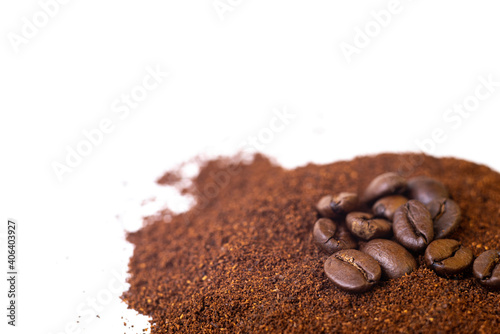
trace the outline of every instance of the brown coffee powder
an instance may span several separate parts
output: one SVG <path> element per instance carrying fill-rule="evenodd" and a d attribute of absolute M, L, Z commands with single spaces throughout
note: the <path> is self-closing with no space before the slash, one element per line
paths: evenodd
<path fill-rule="evenodd" d="M 418 257 L 419 269 L 407 276 L 381 283 L 369 292 L 357 295 L 344 292 L 334 286 L 325 276 L 322 266 L 327 256 L 319 253 L 311 237 L 312 227 L 317 218 L 315 204 L 323 195 L 345 191 L 361 193 L 374 177 L 388 171 L 405 172 L 404 176 L 429 175 L 441 181 L 449 188 L 451 196 L 463 210 L 463 223 L 451 237 L 462 241 L 465 246 L 473 249 L 475 256 L 488 249 L 500 249 L 500 174 L 484 166 L 451 158 L 439 159 L 422 155 L 383 154 L 325 165 L 310 165 L 287 171 L 259 155 L 249 164 L 235 163 L 222 159 L 207 162 L 193 181 L 193 186 L 185 191 L 197 197 L 197 205 L 187 213 L 175 215 L 167 211 L 138 231 L 128 235 L 128 240 L 136 246 L 130 262 L 130 289 L 122 296 L 130 307 L 152 318 L 152 333 L 281 333 L 386 332 L 390 333 L 425 332 L 437 333 L 458 332 L 500 333 L 500 293 L 489 291 L 478 285 L 469 274 L 453 279 L 441 278 L 424 266 L 422 256 Z M 164 177 L 163 181 L 175 182 L 177 178 Z"/>

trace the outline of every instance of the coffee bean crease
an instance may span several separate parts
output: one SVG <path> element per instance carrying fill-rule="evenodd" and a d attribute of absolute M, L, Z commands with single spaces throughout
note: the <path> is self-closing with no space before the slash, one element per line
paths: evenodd
<path fill-rule="evenodd" d="M 359 271 L 360 271 L 366 280 L 370 283 L 375 282 L 369 278 L 368 275 L 364 269 L 355 262 L 354 258 L 353 258 L 350 256 L 343 254 L 334 254 L 335 258 L 354 267 Z"/>
<path fill-rule="evenodd" d="M 500 263 L 500 256 L 497 255 L 494 259 L 494 260 L 489 263 L 485 268 L 483 274 L 483 279 L 489 279 L 492 277 L 493 273 L 497 267 Z"/>

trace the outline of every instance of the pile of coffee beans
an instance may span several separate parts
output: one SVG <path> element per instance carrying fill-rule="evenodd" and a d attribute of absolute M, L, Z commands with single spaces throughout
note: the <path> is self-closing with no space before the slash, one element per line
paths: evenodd
<path fill-rule="evenodd" d="M 452 200 L 446 187 L 438 180 L 423 176 L 415 177 L 408 180 L 395 173 L 386 173 L 374 178 L 360 198 L 357 194 L 345 192 L 322 197 L 316 207 L 321 217 L 315 223 L 313 229 L 313 237 L 318 247 L 331 256 L 324 262 L 324 269 L 327 276 L 337 287 L 350 292 L 363 292 L 369 290 L 382 279 L 393 279 L 409 274 L 419 266 L 415 257 L 423 254 L 424 263 L 439 275 L 445 277 L 458 277 L 466 275 L 472 270 L 472 274 L 482 286 L 495 290 L 500 290 L 500 250 L 488 250 L 475 259 L 472 250 L 461 245 L 460 241 L 447 238 L 459 227 L 462 217 L 460 207 Z"/>

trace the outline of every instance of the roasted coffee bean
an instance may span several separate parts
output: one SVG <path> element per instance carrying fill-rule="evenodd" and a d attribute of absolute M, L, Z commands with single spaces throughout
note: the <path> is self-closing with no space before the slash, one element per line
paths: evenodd
<path fill-rule="evenodd" d="M 316 207 L 318 211 L 323 217 L 334 218 L 342 216 L 356 209 L 358 202 L 358 196 L 354 193 L 343 192 L 339 194 L 334 196 L 328 195 L 321 198 Z"/>
<path fill-rule="evenodd" d="M 473 259 L 473 251 L 469 248 L 463 247 L 459 241 L 451 239 L 439 239 L 430 243 L 425 252 L 424 259 L 425 257 L 425 263 L 438 274 L 444 276 L 450 276 L 459 274 L 467 270 L 471 266 Z"/>
<path fill-rule="evenodd" d="M 371 256 L 379 263 L 382 268 L 383 273 L 383 277 L 391 279 L 400 277 L 410 273 L 417 268 L 417 264 L 414 258 L 404 247 L 393 241 L 384 239 L 374 239 L 361 246 L 360 250 L 365 253 Z"/>
<path fill-rule="evenodd" d="M 496 290 L 500 290 L 500 250 L 491 250 L 484 252 L 475 259 L 473 266 L 473 274 L 480 284 L 491 289 Z"/>
<path fill-rule="evenodd" d="M 402 205 L 409 201 L 406 197 L 399 195 L 393 195 L 391 196 L 384 197 L 380 199 L 374 204 L 372 209 L 375 216 L 385 218 L 391 221 L 393 221 L 394 212 Z"/>
<path fill-rule="evenodd" d="M 437 180 L 429 177 L 423 176 L 418 176 L 408 180 L 409 195 L 411 199 L 415 199 L 425 204 L 427 204 L 431 201 L 438 198 L 445 197 L 445 198 L 449 197 L 448 191 L 444 184 Z"/>
<path fill-rule="evenodd" d="M 401 245 L 414 252 L 419 252 L 424 250 L 434 237 L 434 227 L 430 212 L 427 209 L 421 202 L 415 200 L 411 200 L 396 210 L 394 215 L 393 228 L 394 236 Z"/>
<path fill-rule="evenodd" d="M 372 214 L 360 212 L 352 212 L 347 215 L 346 220 L 346 225 L 349 230 L 353 234 L 358 237 L 364 240 L 369 240 L 377 238 L 382 238 L 390 236 L 392 231 L 392 226 L 390 222 L 384 219 L 375 219 Z"/>
<path fill-rule="evenodd" d="M 324 269 L 327 276 L 335 285 L 344 290 L 351 292 L 363 292 L 370 289 L 380 280 L 381 274 L 381 266 L 370 256 L 357 250 L 350 249 L 348 250 L 342 250 L 334 254 L 327 259 L 324 265 Z"/>
<path fill-rule="evenodd" d="M 382 197 L 394 194 L 400 194 L 405 191 L 407 186 L 406 181 L 404 178 L 395 173 L 385 173 L 375 178 L 368 186 L 365 192 L 363 197 L 363 201 L 369 203 L 373 202 Z"/>
<path fill-rule="evenodd" d="M 434 238 L 437 239 L 445 238 L 450 235 L 456 230 L 460 223 L 462 218 L 461 215 L 461 210 L 457 203 L 452 200 L 448 198 L 439 198 L 431 201 L 426 205 L 430 213 L 434 223 Z"/>
<path fill-rule="evenodd" d="M 330 205 L 331 205 L 333 212 L 340 216 L 348 213 L 353 211 L 357 208 L 358 204 L 358 195 L 354 193 L 343 192 L 339 194 L 334 196 L 333 195 L 333 199 Z"/>
<path fill-rule="evenodd" d="M 330 195 L 326 195 L 321 198 L 317 204 L 316 207 L 317 210 L 322 217 L 332 218 L 336 216 L 331 207 L 331 203 L 334 197 Z"/>
<path fill-rule="evenodd" d="M 313 237 L 317 246 L 326 253 L 330 255 L 340 250 L 346 249 L 357 248 L 357 242 L 351 235 L 347 228 L 341 224 L 339 224 L 327 218 L 321 218 L 314 223 L 313 233 Z"/>

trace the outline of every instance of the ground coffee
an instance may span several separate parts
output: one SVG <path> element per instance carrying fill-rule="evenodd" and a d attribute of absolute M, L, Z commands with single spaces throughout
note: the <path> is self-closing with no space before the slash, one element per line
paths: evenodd
<path fill-rule="evenodd" d="M 425 266 L 423 254 L 418 258 L 419 268 L 409 275 L 380 283 L 365 294 L 350 294 L 334 286 L 325 275 L 323 265 L 328 255 L 319 251 L 314 242 L 311 231 L 317 219 L 316 202 L 324 195 L 346 191 L 361 194 L 373 178 L 385 172 L 396 171 L 407 177 L 422 175 L 430 176 L 443 182 L 462 211 L 462 224 L 449 238 L 460 240 L 463 246 L 471 248 L 476 256 L 488 249 L 500 249 L 500 175 L 487 167 L 451 158 L 439 159 L 421 155 L 384 154 L 325 165 L 309 165 L 292 170 L 285 170 L 273 164 L 265 157 L 257 155 L 252 163 L 233 163 L 225 158 L 206 162 L 190 188 L 183 191 L 196 197 L 198 204 L 187 213 L 175 215 L 168 211 L 147 219 L 147 223 L 140 231 L 129 234 L 128 240 L 136 246 L 130 262 L 130 288 L 122 297 L 131 307 L 152 318 L 152 333 L 180 332 L 184 333 L 337 332 L 381 331 L 390 332 L 477 332 L 492 333 L 500 331 L 500 293 L 490 291 L 478 285 L 470 273 L 459 279 L 441 278 Z M 176 183 L 179 179 L 172 173 L 161 182 Z"/>

